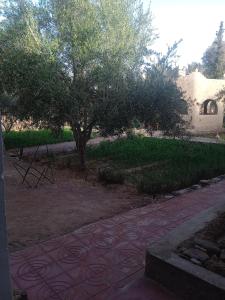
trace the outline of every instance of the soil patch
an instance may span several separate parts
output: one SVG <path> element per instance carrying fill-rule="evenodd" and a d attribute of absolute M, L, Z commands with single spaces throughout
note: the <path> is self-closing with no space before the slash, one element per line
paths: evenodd
<path fill-rule="evenodd" d="M 36 188 L 27 188 L 27 186 L 21 184 L 21 178 L 10 161 L 6 161 L 6 167 L 5 171 L 7 218 L 9 242 L 9 247 L 10 251 L 18 250 L 27 246 L 38 243 L 42 240 L 49 239 L 72 231 L 86 224 L 91 223 L 103 218 L 108 218 L 116 214 L 127 211 L 134 208 L 158 201 L 165 201 L 165 199 L 153 199 L 151 196 L 137 193 L 136 189 L 128 185 L 110 185 L 104 186 L 96 181 L 96 177 L 89 174 L 88 179 L 82 174 L 72 169 L 54 169 L 55 180 L 55 184 L 51 184 L 45 181 Z"/>

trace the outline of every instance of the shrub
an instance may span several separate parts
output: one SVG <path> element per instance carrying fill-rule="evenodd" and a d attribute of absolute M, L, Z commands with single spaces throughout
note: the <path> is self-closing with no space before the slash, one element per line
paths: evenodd
<path fill-rule="evenodd" d="M 41 130 L 34 130 L 18 131 L 4 132 L 3 135 L 5 147 L 7 150 L 10 149 L 22 147 L 29 147 L 39 145 L 51 144 L 64 142 L 73 140 L 72 131 L 68 129 L 64 129 L 59 136 L 55 136 L 50 130 L 43 129 Z"/>
<path fill-rule="evenodd" d="M 107 168 L 99 169 L 98 174 L 98 179 L 103 182 L 107 184 L 123 184 L 125 179 L 124 176 L 124 175 L 120 170 L 110 167 L 105 167 Z"/>
<path fill-rule="evenodd" d="M 136 187 L 137 185 L 137 188 L 138 192 L 152 195 L 164 193 L 169 192 L 171 192 L 178 189 L 179 187 L 179 185 L 175 182 L 168 181 L 168 182 L 158 180 L 152 181 L 150 181 L 148 177 L 144 177 L 138 181 Z"/>

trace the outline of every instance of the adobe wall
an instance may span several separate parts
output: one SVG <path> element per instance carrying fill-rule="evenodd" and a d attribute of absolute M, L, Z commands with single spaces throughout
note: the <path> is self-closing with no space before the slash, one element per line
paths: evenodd
<path fill-rule="evenodd" d="M 209 79 L 205 78 L 200 72 L 196 71 L 190 74 L 179 78 L 177 82 L 178 86 L 185 92 L 185 96 L 186 100 L 190 105 L 189 113 L 188 118 L 190 120 L 189 129 L 194 133 L 215 132 L 219 132 L 223 131 L 224 105 L 222 100 L 219 101 L 216 99 L 218 92 L 225 88 L 225 80 Z M 214 115 L 207 115 L 199 114 L 203 103 L 208 99 L 215 100 L 218 108 L 218 113 Z"/>

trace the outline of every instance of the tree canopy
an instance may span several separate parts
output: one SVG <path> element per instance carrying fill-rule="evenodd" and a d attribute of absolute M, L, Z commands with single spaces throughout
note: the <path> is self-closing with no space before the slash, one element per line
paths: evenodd
<path fill-rule="evenodd" d="M 208 47 L 203 56 L 202 61 L 204 73 L 205 76 L 209 78 L 219 79 L 223 78 L 225 71 L 225 43 L 223 39 L 224 31 L 224 26 L 223 22 L 220 22 L 219 30 L 216 32 L 216 36 L 211 46 Z"/>
<path fill-rule="evenodd" d="M 16 102 L 17 106 L 16 116 L 21 119 L 31 118 L 36 125 L 47 126 L 57 130 L 66 123 L 71 126 L 82 166 L 85 164 L 85 148 L 94 127 L 105 133 L 111 134 L 120 132 L 131 126 L 132 119 L 140 115 L 140 108 L 147 100 L 150 106 L 157 102 L 163 107 L 163 100 L 165 106 L 172 108 L 170 112 L 175 112 L 175 106 L 169 104 L 178 102 L 180 95 L 173 78 L 175 70 L 164 57 L 159 58 L 155 66 L 148 66 L 144 72 L 147 76 L 145 81 L 143 77 L 143 67 L 145 63 L 145 57 L 151 53 L 150 49 L 155 37 L 150 9 L 145 11 L 141 0 L 41 0 L 37 3 L 30 0 L 9 0 L 4 3 L 1 14 L 5 17 L 0 23 L 0 86 L 1 94 Z M 162 116 L 167 115 L 168 124 L 173 114 L 169 115 L 161 113 L 157 120 L 161 122 Z M 146 97 L 138 97 L 142 91 L 142 87 Z M 144 87 L 147 81 L 148 88 Z M 171 89 L 166 92 L 167 87 Z"/>

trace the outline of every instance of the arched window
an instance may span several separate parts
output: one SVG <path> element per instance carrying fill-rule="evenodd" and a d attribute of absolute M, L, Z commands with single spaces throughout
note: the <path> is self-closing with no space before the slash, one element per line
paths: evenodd
<path fill-rule="evenodd" d="M 202 115 L 216 115 L 218 112 L 218 108 L 217 104 L 215 100 L 207 100 L 203 102 L 201 106 L 200 113 Z"/>

